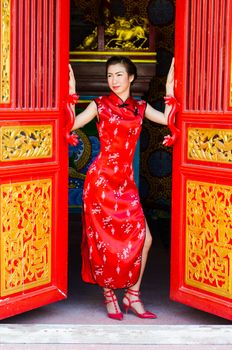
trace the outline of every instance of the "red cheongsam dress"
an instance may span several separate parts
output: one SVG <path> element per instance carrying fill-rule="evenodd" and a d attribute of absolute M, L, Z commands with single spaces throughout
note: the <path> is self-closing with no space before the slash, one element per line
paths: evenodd
<path fill-rule="evenodd" d="M 142 100 L 136 100 L 130 97 L 124 102 L 115 94 L 111 92 L 109 96 L 102 96 L 96 99 L 99 121 L 97 125 L 100 141 L 100 152 L 88 170 L 85 181 L 83 195 L 84 208 L 83 217 L 82 260 L 82 277 L 84 281 L 97 284 L 103 287 L 112 288 L 126 288 L 135 284 L 139 277 L 141 265 L 141 256 L 145 238 L 145 220 L 133 174 L 133 160 L 136 146 L 140 133 L 146 106 L 146 102 Z"/>

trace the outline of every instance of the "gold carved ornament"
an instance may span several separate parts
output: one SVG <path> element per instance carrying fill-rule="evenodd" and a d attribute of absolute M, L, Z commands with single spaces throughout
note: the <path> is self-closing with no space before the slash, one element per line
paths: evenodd
<path fill-rule="evenodd" d="M 75 152 L 74 150 L 72 155 L 69 159 L 69 166 L 68 173 L 70 178 L 78 178 L 84 180 L 86 176 L 86 175 L 79 170 L 83 169 L 86 166 L 91 156 L 91 143 L 89 139 L 86 135 L 82 130 L 78 129 L 73 132 L 74 134 L 78 135 L 81 139 L 84 145 L 84 149 L 82 154 L 81 155 L 81 156 L 76 159 L 75 154 L 76 156 L 76 150 Z M 75 188 L 76 186 L 70 183 L 69 188 Z"/>
<path fill-rule="evenodd" d="M 92 32 L 92 33 L 85 37 L 82 43 L 77 48 L 77 50 L 96 50 L 98 46 L 98 30 L 96 26 L 95 28 Z"/>
<path fill-rule="evenodd" d="M 232 130 L 228 129 L 218 129 L 196 128 L 188 128 L 188 158 L 196 160 L 217 162 L 226 163 L 232 163 Z"/>
<path fill-rule="evenodd" d="M 29 159 L 37 159 L 46 158 L 52 157 L 53 151 L 53 129 L 52 125 L 26 126 L 19 125 L 21 126 L 4 126 L 0 127 L 0 161 L 4 162 L 20 160 Z"/>
<path fill-rule="evenodd" d="M 0 201 L 1 219 L 1 296 L 6 296 L 18 292 L 46 284 L 51 281 L 51 243 L 52 215 L 51 211 L 52 205 L 52 183 L 51 179 L 41 179 L 39 180 L 7 184 L 2 184 L 0 188 L 1 192 L 1 203 Z"/>
<path fill-rule="evenodd" d="M 139 18 L 137 15 L 129 19 L 129 20 L 124 17 L 119 17 L 114 17 L 115 21 L 107 26 L 104 31 L 105 37 L 105 49 L 115 49 L 136 50 L 149 50 L 149 43 L 148 39 L 149 33 L 149 22 L 147 18 Z M 77 47 L 78 50 L 96 50 L 98 46 L 98 33 L 97 27 L 83 40 L 82 44 Z"/>
<path fill-rule="evenodd" d="M 227 298 L 232 298 L 232 187 L 213 183 L 206 183 L 194 181 L 187 181 L 186 188 L 187 193 L 186 230 L 186 243 L 185 280 L 186 284 Z"/>
<path fill-rule="evenodd" d="M 147 18 L 135 16 L 127 20 L 125 17 L 118 17 L 114 17 L 115 21 L 105 28 L 105 49 L 115 49 L 117 48 L 129 50 L 148 50 L 149 48 L 148 35 L 149 37 L 149 22 Z"/>
<path fill-rule="evenodd" d="M 0 36 L 0 67 L 1 71 L 0 94 L 0 103 L 10 103 L 10 71 L 11 37 L 11 0 L 0 0 L 1 25 Z"/>

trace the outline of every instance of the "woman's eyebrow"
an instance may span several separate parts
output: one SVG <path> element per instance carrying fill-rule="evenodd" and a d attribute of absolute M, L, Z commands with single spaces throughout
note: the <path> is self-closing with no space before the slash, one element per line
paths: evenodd
<path fill-rule="evenodd" d="M 114 73 L 109 72 L 108 74 L 117 74 L 125 72 L 123 71 L 119 71 Z"/>

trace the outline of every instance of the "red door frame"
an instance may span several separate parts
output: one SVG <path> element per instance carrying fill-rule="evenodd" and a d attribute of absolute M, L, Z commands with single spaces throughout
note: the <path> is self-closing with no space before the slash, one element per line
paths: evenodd
<path fill-rule="evenodd" d="M 172 232 L 171 255 L 171 284 L 170 295 L 171 299 L 225 318 L 232 320 L 232 295 L 228 297 L 219 296 L 202 288 L 192 286 L 187 283 L 185 279 L 187 253 L 185 249 L 186 245 L 187 219 L 186 187 L 187 181 L 195 181 L 213 184 L 228 185 L 232 186 L 231 176 L 232 172 L 232 167 L 230 163 L 204 162 L 200 160 L 191 161 L 187 156 L 188 131 L 190 127 L 197 128 L 214 128 L 231 129 L 232 125 L 232 109 L 229 103 L 230 92 L 231 62 L 232 58 L 231 53 L 231 8 L 232 4 L 230 0 L 227 7 L 225 23 L 227 24 L 225 42 L 229 44 L 223 48 L 225 57 L 223 66 L 219 64 L 220 69 L 224 69 L 226 73 L 224 75 L 224 92 L 218 86 L 210 91 L 216 95 L 224 94 L 221 111 L 215 111 L 214 100 L 212 103 L 212 111 L 203 111 L 201 104 L 204 99 L 200 96 L 200 103 L 199 108 L 195 108 L 193 100 L 193 108 L 188 109 L 185 102 L 190 94 L 194 95 L 194 85 L 193 81 L 198 81 L 199 87 L 202 82 L 200 78 L 203 73 L 201 67 L 203 54 L 197 51 L 194 56 L 190 57 L 190 61 L 187 60 L 187 55 L 188 45 L 192 45 L 193 41 L 189 42 L 189 33 L 190 19 L 192 9 L 189 8 L 191 1 L 181 0 L 177 0 L 176 5 L 175 62 L 175 95 L 180 104 L 180 111 L 176 118 L 176 124 L 181 132 L 180 136 L 174 146 L 173 152 L 172 205 Z M 200 32 L 196 33 L 195 45 L 201 45 L 201 50 L 206 50 L 207 46 L 206 34 L 201 36 Z M 219 60 L 215 49 L 211 48 L 215 57 L 213 58 Z M 191 76 L 191 69 L 195 65 L 194 71 L 197 77 Z M 207 31 L 206 23 L 202 23 L 203 30 Z M 207 2 L 210 17 L 210 11 L 211 1 Z M 215 71 L 215 75 L 213 79 L 216 80 L 215 76 L 219 75 L 219 71 Z M 188 79 L 188 73 L 190 77 L 188 88 L 186 83 Z M 196 48 L 189 47 L 190 52 Z M 197 17 L 201 17 L 200 11 Z M 211 84 L 217 84 L 213 80 Z M 193 58 L 197 61 L 191 62 Z M 203 5 L 206 6 L 206 0 Z M 198 31 L 197 25 L 195 30 Z M 205 60 L 207 53 L 205 52 Z"/>
<path fill-rule="evenodd" d="M 20 16 L 19 26 L 27 26 L 30 22 L 28 18 L 30 14 L 37 19 L 38 23 L 32 24 L 31 30 L 35 30 L 40 27 L 42 19 L 42 7 L 35 9 L 35 2 L 27 2 L 23 5 L 14 0 L 10 1 L 12 21 L 11 28 L 11 81 L 11 96 L 10 103 L 0 105 L 0 126 L 11 125 L 31 126 L 49 124 L 52 128 L 53 145 L 52 143 L 53 154 L 50 158 L 38 159 L 19 160 L 6 163 L 1 162 L 0 184 L 14 183 L 31 180 L 40 182 L 40 179 L 48 178 L 52 181 L 51 242 L 51 278 L 50 283 L 0 297 L 0 319 L 8 317 L 66 298 L 67 294 L 67 276 L 68 212 L 68 145 L 63 134 L 67 123 L 65 115 L 64 102 L 67 98 L 68 94 L 69 35 L 70 25 L 69 27 L 70 10 L 69 1 L 58 0 L 52 3 L 44 0 L 44 4 L 51 10 L 51 17 L 56 23 L 56 28 L 54 35 L 46 32 L 44 27 L 43 41 L 40 41 L 40 47 L 36 47 L 35 43 L 30 47 L 29 36 L 26 29 L 21 39 L 25 41 L 16 43 L 17 28 L 16 27 L 17 6 L 20 6 L 20 11 L 26 11 L 29 7 L 31 12 L 25 12 L 25 23 L 21 22 L 24 17 Z M 55 86 L 53 87 L 56 103 L 52 107 L 52 99 L 47 90 L 43 92 L 42 98 L 50 100 L 51 107 L 43 108 L 43 100 L 40 107 L 19 108 L 15 103 L 16 85 L 18 83 L 18 100 L 21 92 L 25 104 L 29 103 L 27 98 L 32 82 L 30 76 L 31 72 L 27 64 L 31 54 L 35 55 L 36 50 L 41 50 L 41 61 L 44 56 L 43 50 L 47 51 L 49 34 L 55 42 L 53 55 L 49 59 L 54 60 L 51 65 L 55 70 Z M 16 67 L 16 59 L 21 59 L 22 63 L 26 61 L 24 74 L 19 68 L 17 74 L 17 79 L 15 79 Z M 46 67 L 38 63 L 37 77 L 46 72 Z M 24 45 L 28 47 L 28 51 L 24 49 L 24 57 L 21 51 Z M 20 77 L 26 84 L 20 85 Z M 35 57 L 40 56 L 38 51 Z M 36 84 L 39 84 L 39 77 Z"/>

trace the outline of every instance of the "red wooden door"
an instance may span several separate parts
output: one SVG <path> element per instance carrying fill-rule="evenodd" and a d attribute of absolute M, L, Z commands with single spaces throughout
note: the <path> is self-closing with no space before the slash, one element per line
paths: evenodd
<path fill-rule="evenodd" d="M 0 9 L 1 26 L 0 33 L 0 70 L 1 74 L 0 97 L 0 218 L 1 242 L 0 265 L 1 274 L 0 287 L 0 319 L 4 318 L 65 298 L 67 290 L 67 180 L 68 164 L 67 143 L 64 138 L 65 119 L 63 102 L 68 92 L 69 30 L 69 1 L 55 0 L 0 0 Z"/>
<path fill-rule="evenodd" d="M 171 270 L 171 299 L 220 316 L 232 320 L 232 130 L 232 86 L 231 25 L 232 0 L 176 0 L 175 89 L 176 98 L 180 103 L 180 111 L 176 118 L 176 123 L 181 132 L 174 146 L 173 165 L 172 243 Z"/>

